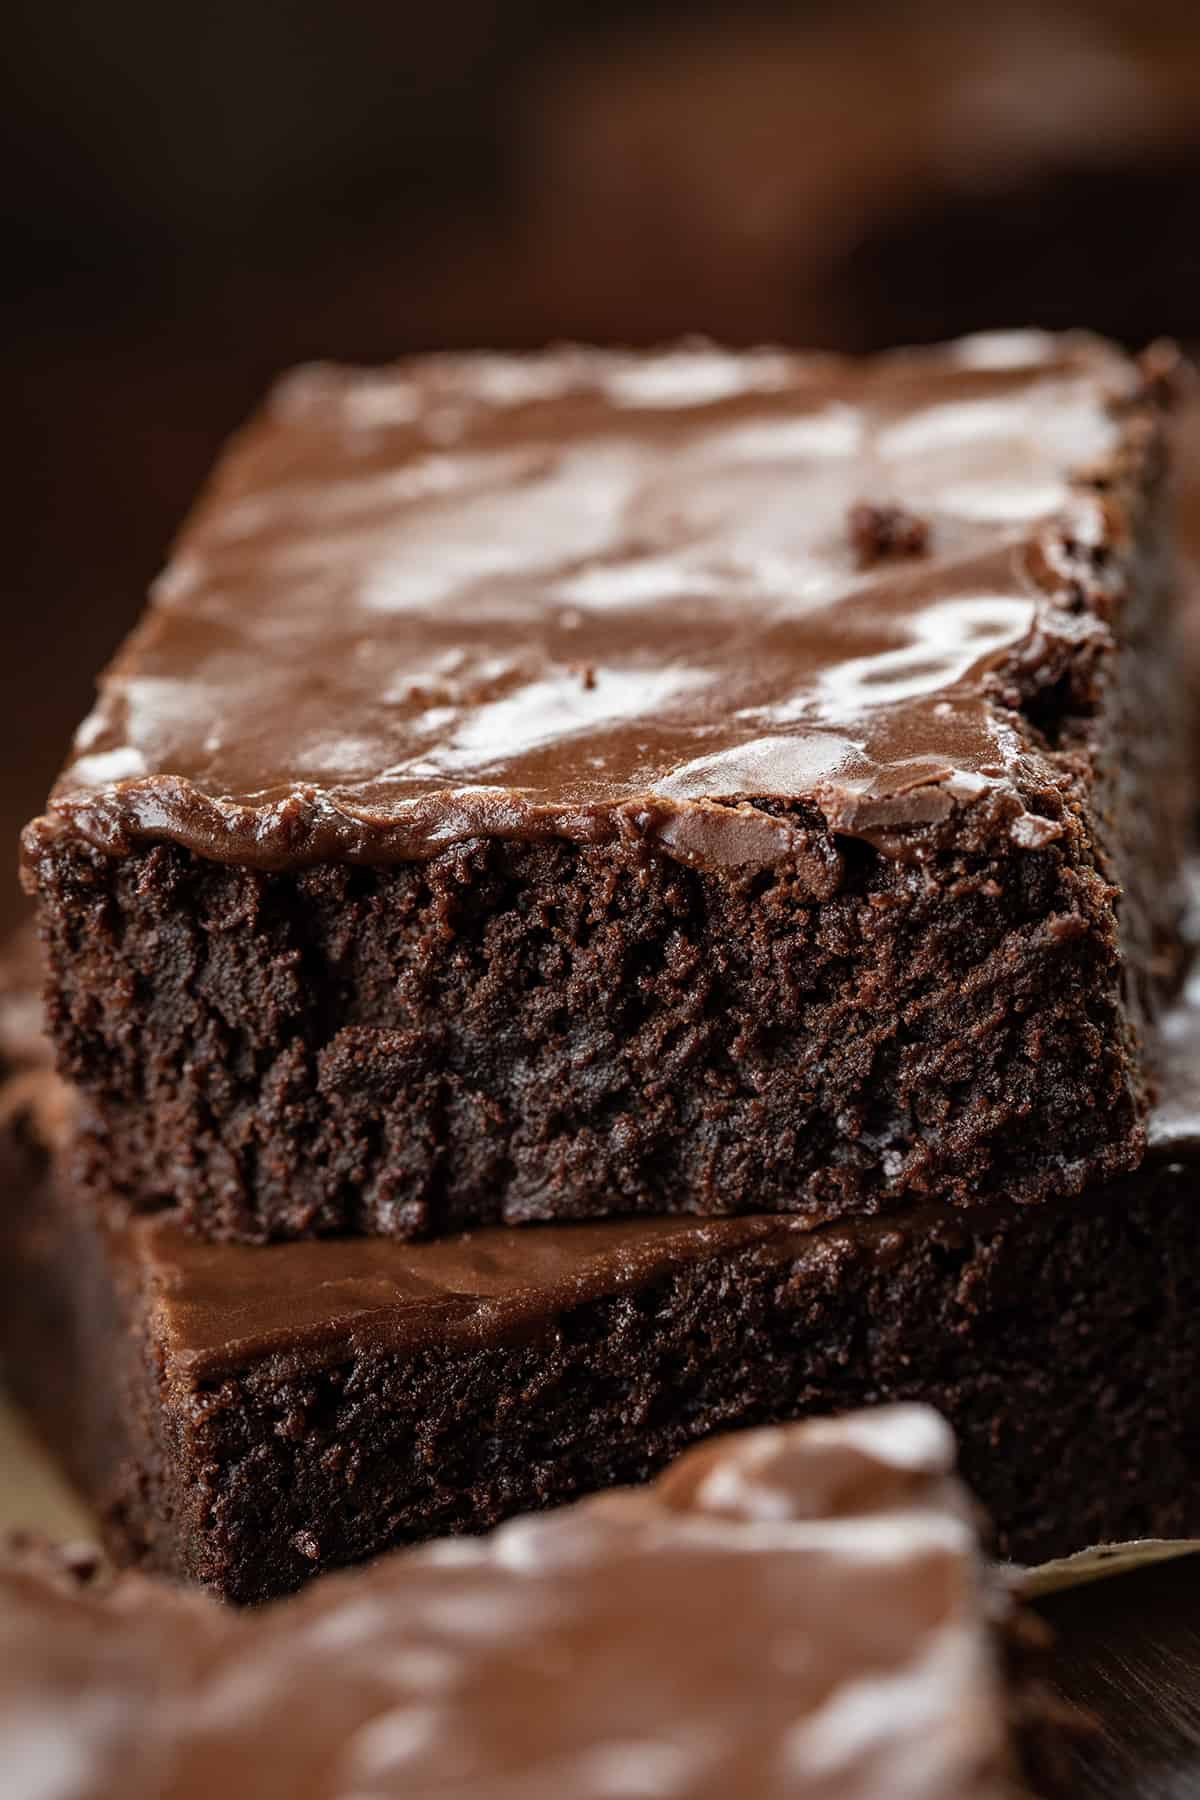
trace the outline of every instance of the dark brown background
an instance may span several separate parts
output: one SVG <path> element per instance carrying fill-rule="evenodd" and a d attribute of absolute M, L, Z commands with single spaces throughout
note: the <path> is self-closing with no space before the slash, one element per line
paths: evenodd
<path fill-rule="evenodd" d="M 0 833 L 8 843 L 41 800 L 98 667 L 135 614 L 171 534 L 221 440 L 281 366 L 312 355 L 372 359 L 435 345 L 529 345 L 569 336 L 645 342 L 688 331 L 860 347 L 994 325 L 1091 324 L 1137 342 L 1165 331 L 1200 338 L 1200 10 L 1192 0 L 1018 0 L 985 9 L 936 0 L 786 6 L 448 0 L 435 7 L 366 0 L 222 0 L 188 10 L 142 0 L 22 0 L 7 12 L 0 89 L 0 188 L 6 252 L 0 282 L 0 486 L 7 518 L 0 705 Z M 1082 1772 L 1080 1793 L 1200 1794 L 1200 1715 L 1200 1565 L 1183 1565 L 1063 1602 L 1064 1680 L 1099 1702 L 1118 1729 L 1106 1772 Z M 0 888 L 4 918 L 19 904 L 11 879 Z"/>

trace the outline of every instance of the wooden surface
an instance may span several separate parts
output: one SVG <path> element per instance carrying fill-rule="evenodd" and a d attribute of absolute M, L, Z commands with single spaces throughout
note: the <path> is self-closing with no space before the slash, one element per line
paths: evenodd
<path fill-rule="evenodd" d="M 58 1541 L 93 1537 L 94 1531 L 87 1509 L 78 1501 L 12 1408 L 0 1397 L 0 1536 L 11 1531 L 31 1531 Z"/>
<path fill-rule="evenodd" d="M 1079 1797 L 1088 1800 L 1189 1800 L 1200 1795 L 1200 1555 L 1100 1582 L 1042 1600 L 1038 1609 L 1056 1631 L 1055 1678 L 1061 1693 L 1089 1710 L 1104 1727 L 1099 1736 L 1081 1746 L 1076 1757 Z"/>

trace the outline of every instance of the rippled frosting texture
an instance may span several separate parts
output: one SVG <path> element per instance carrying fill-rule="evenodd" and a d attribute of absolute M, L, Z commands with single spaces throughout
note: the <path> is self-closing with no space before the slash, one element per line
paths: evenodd
<path fill-rule="evenodd" d="M 1120 528 L 1079 478 L 1119 452 L 1119 407 L 1138 390 L 1134 367 L 1101 341 L 1017 333 L 863 362 L 695 346 L 644 356 L 567 349 L 531 358 L 435 357 L 376 372 L 313 366 L 286 379 L 227 456 L 158 585 L 148 614 L 111 669 L 53 798 L 51 812 L 108 849 L 163 836 L 213 857 L 282 866 L 326 855 L 383 860 L 425 855 L 468 834 L 645 834 L 688 860 L 765 861 L 796 849 L 788 824 L 738 802 L 809 800 L 836 831 L 869 835 L 936 819 L 989 792 L 1019 820 L 1036 770 L 1019 716 L 997 705 L 997 688 L 1032 642 L 1105 631 L 1101 619 L 1056 607 L 1055 547 L 1065 534 L 1120 554 Z M 865 559 L 852 520 L 862 506 L 901 507 L 921 525 L 894 554 Z"/>
<path fill-rule="evenodd" d="M 733 1795 L 844 1800 L 958 1800 L 1012 1794 L 1003 1692 L 987 1624 L 990 1608 L 965 1497 L 950 1475 L 953 1440 L 935 1413 L 899 1407 L 836 1421 L 733 1436 L 686 1456 L 651 1489 L 605 1496 L 564 1512 L 516 1521 L 485 1539 L 447 1543 L 323 1583 L 298 1600 L 241 1618 L 130 1576 L 105 1593 L 75 1592 L 19 1568 L 0 1575 L 0 1720 L 7 1800 L 71 1793 L 73 1800 L 170 1800 L 253 1791 L 257 1800 L 371 1800 L 416 1795 L 456 1800 L 727 1800 Z"/>

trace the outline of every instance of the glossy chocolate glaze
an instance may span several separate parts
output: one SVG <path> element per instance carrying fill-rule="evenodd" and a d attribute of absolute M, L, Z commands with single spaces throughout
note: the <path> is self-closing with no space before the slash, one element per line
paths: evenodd
<path fill-rule="evenodd" d="M 953 1441 L 941 1419 L 923 1407 L 904 1407 L 729 1437 L 685 1456 L 654 1485 L 508 1524 L 486 1539 L 445 1543 L 321 1583 L 300 1599 L 239 1617 L 133 1576 L 93 1591 L 20 1562 L 0 1570 L 0 1719 L 9 1800 L 69 1791 L 78 1800 L 173 1800 L 253 1790 L 258 1800 L 372 1800 L 401 1795 L 460 1800 L 596 1800 L 669 1794 L 684 1799 L 999 1800 L 1017 1791 L 994 1627 L 1009 1609 L 983 1571 L 967 1496 L 952 1477 Z"/>
<path fill-rule="evenodd" d="M 878 840 L 987 797 L 1020 843 L 1055 831 L 1027 802 L 1046 778 L 1044 760 L 1017 710 L 1034 661 L 1108 634 L 1101 606 L 1081 605 L 1065 544 L 1096 550 L 1119 593 L 1127 551 L 1123 507 L 1137 478 L 1128 409 L 1140 389 L 1134 365 L 1099 340 L 1019 333 L 861 363 L 764 351 L 734 355 L 699 345 L 646 357 L 570 349 L 535 358 L 437 357 L 374 373 L 315 366 L 286 379 L 226 458 L 157 587 L 150 612 L 103 680 L 100 699 L 27 849 L 64 824 L 109 850 L 171 838 L 208 857 L 280 868 L 327 857 L 380 862 L 417 857 L 474 834 L 644 837 L 697 864 L 754 864 L 810 851 L 803 804 L 782 818 L 749 802 L 808 803 L 834 831 Z M 863 557 L 862 507 L 898 508 L 914 524 L 893 554 Z M 810 875 L 817 896 L 838 876 L 814 851 Z"/>
<path fill-rule="evenodd" d="M 568 1310 L 611 1294 L 638 1290 L 681 1265 L 753 1245 L 762 1257 L 785 1262 L 802 1253 L 806 1243 L 836 1255 L 837 1232 L 814 1235 L 801 1220 L 762 1216 L 704 1224 L 665 1218 L 528 1227 L 494 1227 L 418 1244 L 379 1239 L 326 1239 L 260 1246 L 208 1245 L 189 1235 L 169 1216 L 149 1215 L 133 1220 L 119 1245 L 156 1296 L 155 1330 L 170 1359 L 190 1380 L 211 1378 L 280 1349 L 317 1361 L 345 1356 L 347 1343 L 382 1343 L 398 1349 L 418 1349 L 432 1342 L 480 1348 L 542 1334 Z M 886 1238 L 886 1229 L 867 1227 L 872 1236 Z"/>

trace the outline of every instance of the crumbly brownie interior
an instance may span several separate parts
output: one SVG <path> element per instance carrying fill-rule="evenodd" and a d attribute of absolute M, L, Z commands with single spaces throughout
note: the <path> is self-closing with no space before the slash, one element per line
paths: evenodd
<path fill-rule="evenodd" d="M 612 1212 L 793 1210 L 819 1220 L 933 1192 L 964 1203 L 989 1193 L 1033 1201 L 1129 1166 L 1138 1147 L 1139 1097 L 1118 998 L 1119 945 L 1110 885 L 1089 861 L 1068 800 L 1049 792 L 1068 840 L 1021 852 L 982 829 L 907 862 L 825 835 L 822 852 L 845 869 L 836 893 L 814 906 L 789 868 L 704 873 L 640 849 L 477 840 L 427 861 L 380 869 L 333 864 L 279 875 L 214 864 L 172 845 L 113 860 L 75 841 L 55 847 L 43 911 L 56 970 L 51 1013 L 63 1068 L 92 1088 L 89 1127 L 102 1144 L 101 1168 L 141 1202 L 176 1203 L 209 1234 L 241 1239 L 350 1230 L 412 1236 L 494 1217 L 511 1222 Z"/>
<path fill-rule="evenodd" d="M 1200 1155 L 1200 997 L 1190 987 L 1164 1022 L 1166 1077 L 1143 1166 L 1102 1189 L 1035 1207 L 924 1208 L 818 1228 L 779 1214 L 701 1222 L 667 1218 L 487 1229 L 421 1243 L 359 1237 L 247 1247 L 199 1242 L 178 1212 L 116 1216 L 71 1179 L 74 1102 L 47 1068 L 47 1042 L 30 1028 L 29 975 L 13 970 L 0 1019 L 8 1070 L 0 1148 L 9 1201 L 0 1212 L 0 1314 L 10 1382 L 97 1509 L 118 1555 L 248 1602 L 291 1590 L 319 1571 L 438 1533 L 478 1530 L 508 1515 L 647 1476 L 690 1441 L 730 1427 L 907 1398 L 936 1404 L 960 1435 L 964 1470 L 996 1519 L 1002 1552 L 1031 1562 L 1099 1540 L 1200 1534 L 1199 1265 L 1193 1206 Z"/>

